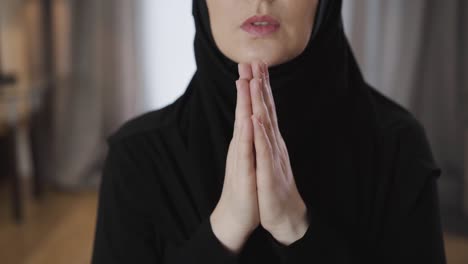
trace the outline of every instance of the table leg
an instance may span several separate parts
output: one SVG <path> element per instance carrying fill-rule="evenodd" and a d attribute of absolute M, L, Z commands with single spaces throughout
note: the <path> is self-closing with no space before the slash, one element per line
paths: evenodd
<path fill-rule="evenodd" d="M 6 164 L 9 169 L 9 174 L 11 181 L 11 187 L 12 209 L 14 218 L 17 223 L 21 223 L 23 219 L 23 210 L 22 187 L 21 180 L 17 164 L 17 148 L 16 144 L 17 140 L 17 127 L 13 126 L 10 130 L 6 140 L 7 148 L 7 164 Z"/>
<path fill-rule="evenodd" d="M 43 165 L 45 148 L 41 141 L 45 139 L 44 132 L 44 127 L 41 127 L 41 122 L 45 122 L 43 121 L 41 111 L 34 113 L 28 124 L 28 130 L 30 142 L 30 146 L 32 161 L 33 170 L 34 172 L 32 176 L 33 186 L 33 194 L 35 199 L 39 199 L 43 197 L 44 170 Z M 40 155 L 42 150 L 42 156 Z"/>

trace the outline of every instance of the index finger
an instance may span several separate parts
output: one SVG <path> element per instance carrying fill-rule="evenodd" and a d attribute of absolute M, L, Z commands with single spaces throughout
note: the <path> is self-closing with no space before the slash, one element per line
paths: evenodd
<path fill-rule="evenodd" d="M 250 82 L 245 79 L 240 79 L 236 81 L 237 93 L 237 98 L 235 114 L 235 120 L 236 124 L 238 121 L 243 122 L 242 120 L 250 119 L 250 117 L 252 114 L 252 108 L 250 92 L 250 87 L 249 83 Z"/>

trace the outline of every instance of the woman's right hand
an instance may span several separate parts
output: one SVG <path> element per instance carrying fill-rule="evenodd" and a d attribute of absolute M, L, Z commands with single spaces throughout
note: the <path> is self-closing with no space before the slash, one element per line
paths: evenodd
<path fill-rule="evenodd" d="M 236 81 L 237 93 L 237 98 L 234 129 L 233 136 L 229 146 L 226 163 L 226 169 L 222 193 L 216 207 L 212 213 L 210 219 L 213 231 L 219 240 L 232 252 L 238 254 L 251 233 L 257 228 L 260 223 L 257 194 L 255 167 L 255 157 L 253 131 L 253 125 L 251 120 L 252 108 L 249 83 L 252 78 L 252 73 L 251 66 L 247 64 L 239 64 L 239 71 L 240 79 Z"/>

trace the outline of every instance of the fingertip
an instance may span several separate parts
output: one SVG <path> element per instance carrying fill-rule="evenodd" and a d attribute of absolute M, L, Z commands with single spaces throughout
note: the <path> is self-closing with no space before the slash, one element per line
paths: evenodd
<path fill-rule="evenodd" d="M 254 85 L 261 84 L 262 80 L 261 78 L 255 77 L 250 80 L 250 85 Z"/>
<path fill-rule="evenodd" d="M 258 63 L 259 63 L 259 68 L 262 70 L 264 70 L 264 67 L 265 63 L 263 59 L 260 59 Z"/>
<path fill-rule="evenodd" d="M 236 81 L 236 86 L 238 90 L 238 91 L 245 90 L 247 89 L 247 91 L 250 84 L 250 81 L 245 79 L 240 79 Z"/>
<path fill-rule="evenodd" d="M 258 60 L 257 60 L 253 62 L 252 66 L 253 76 L 256 78 L 261 78 L 262 74 L 262 69 L 261 62 Z"/>
<path fill-rule="evenodd" d="M 243 70 L 243 63 L 238 63 L 238 68 L 239 78 L 243 77 L 241 75 L 243 74 L 241 74 Z"/>
<path fill-rule="evenodd" d="M 252 79 L 252 72 L 251 65 L 246 63 L 239 63 L 238 65 L 239 79 L 248 79 L 246 80 Z"/>
<path fill-rule="evenodd" d="M 263 81 L 261 78 L 253 78 L 250 82 L 250 86 L 252 91 L 250 92 L 253 92 L 255 95 L 255 92 L 261 92 L 261 89 Z M 257 90 L 259 91 L 256 91 Z"/>

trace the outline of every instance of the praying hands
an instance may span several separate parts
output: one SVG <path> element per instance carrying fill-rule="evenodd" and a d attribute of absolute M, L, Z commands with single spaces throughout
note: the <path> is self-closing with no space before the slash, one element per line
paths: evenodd
<path fill-rule="evenodd" d="M 287 148 L 279 130 L 277 116 L 269 78 L 268 68 L 266 64 L 260 61 L 256 61 L 251 64 L 239 64 L 239 78 L 236 82 L 237 92 L 237 100 L 233 138 L 230 143 L 226 165 L 226 173 L 221 198 L 210 218 L 214 232 L 224 245 L 234 252 L 239 252 L 251 232 L 260 224 L 279 242 L 284 245 L 288 245 L 301 238 L 305 233 L 309 226 L 307 219 L 307 208 L 297 189 L 290 163 Z"/>

